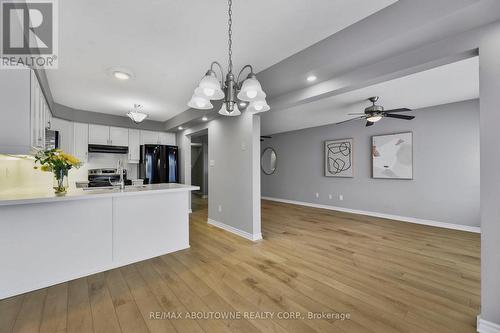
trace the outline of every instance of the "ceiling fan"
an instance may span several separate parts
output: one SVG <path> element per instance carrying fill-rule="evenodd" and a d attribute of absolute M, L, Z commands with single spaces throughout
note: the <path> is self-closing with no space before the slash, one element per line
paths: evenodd
<path fill-rule="evenodd" d="M 337 124 L 360 119 L 366 119 L 366 127 L 371 126 L 380 120 L 385 117 L 390 118 L 400 119 L 407 120 L 411 120 L 415 118 L 414 116 L 395 114 L 395 113 L 412 111 L 411 109 L 405 108 L 401 108 L 388 110 L 384 110 L 384 107 L 380 105 L 376 105 L 376 103 L 379 99 L 378 95 L 367 99 L 373 104 L 365 109 L 363 113 L 351 113 L 348 115 L 361 115 L 361 116 L 344 121 Z"/>
<path fill-rule="evenodd" d="M 273 137 L 271 136 L 260 136 L 260 141 L 262 142 L 266 139 L 270 139 Z"/>

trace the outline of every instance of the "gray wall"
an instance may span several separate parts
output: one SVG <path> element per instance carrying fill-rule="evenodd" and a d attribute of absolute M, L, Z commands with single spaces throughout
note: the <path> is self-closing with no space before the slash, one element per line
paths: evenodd
<path fill-rule="evenodd" d="M 482 230 L 481 239 L 481 317 L 486 320 L 500 325 L 500 198 L 500 174 L 499 170 L 500 162 L 500 143 L 499 136 L 500 132 L 499 111 L 500 77 L 500 23 L 492 31 L 483 37 L 480 47 L 480 121 L 481 143 L 481 226 Z"/>
<path fill-rule="evenodd" d="M 260 170 L 259 166 L 260 146 L 260 117 L 244 111 L 240 117 L 221 117 L 210 122 L 208 127 L 209 153 L 209 160 L 215 162 L 215 166 L 209 165 L 209 218 L 254 235 L 261 233 L 260 216 Z M 222 211 L 217 210 L 220 204 Z"/>
<path fill-rule="evenodd" d="M 208 185 L 209 219 L 219 222 L 248 233 L 257 236 L 261 233 L 260 172 L 260 117 L 244 111 L 240 117 L 221 117 L 177 133 L 177 143 L 180 148 L 180 167 L 181 181 L 187 184 L 191 184 L 191 136 L 198 136 L 208 130 L 208 161 L 213 161 L 215 165 L 208 165 Z M 222 211 L 217 210 L 220 204 Z"/>
<path fill-rule="evenodd" d="M 479 183 L 479 104 L 477 100 L 463 102 L 433 107 L 414 111 L 415 119 L 411 121 L 385 119 L 374 126 L 366 128 L 363 121 L 312 128 L 275 135 L 272 139 L 262 142 L 262 149 L 270 146 L 276 150 L 278 156 L 276 173 L 270 176 L 262 174 L 262 196 L 335 206 L 367 211 L 473 226 L 480 226 Z M 371 135 L 412 131 L 414 143 L 414 180 L 384 180 L 371 178 Z M 354 138 L 354 178 L 338 178 L 324 177 L 324 140 Z M 320 195 L 319 200 L 314 196 L 317 191 Z M 339 200 L 340 193 L 344 196 L 344 201 Z M 329 199 L 331 193 L 333 198 Z"/>

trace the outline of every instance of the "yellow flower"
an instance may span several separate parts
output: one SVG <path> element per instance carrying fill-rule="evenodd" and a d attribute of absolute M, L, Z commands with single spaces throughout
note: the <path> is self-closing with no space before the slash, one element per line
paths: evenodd
<path fill-rule="evenodd" d="M 51 168 L 47 165 L 42 165 L 40 169 L 41 169 L 41 171 L 47 172 L 51 171 Z"/>
<path fill-rule="evenodd" d="M 81 163 L 80 162 L 75 156 L 62 152 L 60 152 L 59 155 L 61 157 L 67 162 L 72 165 L 75 166 Z"/>

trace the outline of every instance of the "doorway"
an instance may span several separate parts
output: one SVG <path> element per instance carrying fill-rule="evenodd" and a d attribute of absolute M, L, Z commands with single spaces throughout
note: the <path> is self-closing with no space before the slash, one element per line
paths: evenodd
<path fill-rule="evenodd" d="M 208 151 L 208 133 L 202 131 L 202 133 L 191 135 L 191 184 L 200 187 L 200 190 L 192 192 L 192 211 L 194 211 L 207 208 L 208 204 L 208 174 L 209 170 Z"/>

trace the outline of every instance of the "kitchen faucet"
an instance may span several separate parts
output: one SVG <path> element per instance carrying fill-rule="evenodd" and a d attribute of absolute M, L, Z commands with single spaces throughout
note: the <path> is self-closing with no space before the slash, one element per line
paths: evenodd
<path fill-rule="evenodd" d="M 120 190 L 123 190 L 125 187 L 124 175 L 123 162 L 120 160 L 118 160 L 118 164 L 117 171 L 120 177 L 119 180 L 119 184 Z"/>

